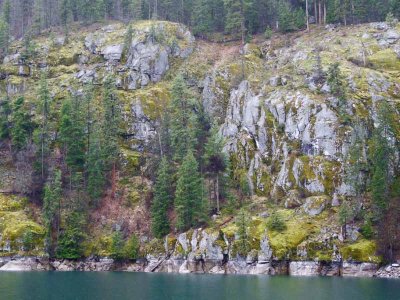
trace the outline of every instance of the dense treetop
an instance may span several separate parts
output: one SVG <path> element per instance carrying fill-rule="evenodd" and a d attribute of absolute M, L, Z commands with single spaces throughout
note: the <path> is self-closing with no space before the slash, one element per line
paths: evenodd
<path fill-rule="evenodd" d="M 117 20 L 126 21 L 144 19 L 156 19 L 180 22 L 189 25 L 196 34 L 203 35 L 211 32 L 242 33 L 250 34 L 257 32 L 263 32 L 269 27 L 275 28 L 279 25 L 281 30 L 288 31 L 306 27 L 306 9 L 308 10 L 309 20 L 320 24 L 333 23 L 355 24 L 357 23 L 383 20 L 390 13 L 399 18 L 400 12 L 400 2 L 396 0 L 238 0 L 11 0 L 0 0 L 1 17 L 0 30 L 8 25 L 12 35 L 20 37 L 28 33 L 34 34 L 52 26 L 66 26 L 72 22 L 83 22 L 87 24 L 93 22 L 107 20 Z"/>

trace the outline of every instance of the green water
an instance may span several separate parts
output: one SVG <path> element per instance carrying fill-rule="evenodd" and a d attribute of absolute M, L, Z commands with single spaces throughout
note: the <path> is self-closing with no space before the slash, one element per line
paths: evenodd
<path fill-rule="evenodd" d="M 364 300 L 369 299 L 400 300 L 400 280 L 370 279 L 316 278 L 272 277 L 265 276 L 203 275 L 150 274 L 140 273 L 115 273 L 41 272 L 11 273 L 0 273 L 0 300 L 11 300 L 80 299 L 93 299 L 97 300 L 108 299 L 197 299 L 238 299 L 242 300 L 261 299 L 277 300 L 282 299 L 309 300 L 313 299 Z"/>

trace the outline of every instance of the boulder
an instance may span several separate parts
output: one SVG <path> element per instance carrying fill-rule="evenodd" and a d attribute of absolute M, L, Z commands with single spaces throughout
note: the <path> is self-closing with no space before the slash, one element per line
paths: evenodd
<path fill-rule="evenodd" d="M 294 261 L 289 263 L 289 275 L 294 276 L 318 276 L 319 274 L 319 264 L 318 262 L 310 261 Z"/>
<path fill-rule="evenodd" d="M 304 203 L 303 208 L 306 213 L 311 216 L 315 216 L 321 214 L 325 209 L 330 201 L 330 197 L 325 195 L 321 196 L 316 196 L 310 197 L 305 200 L 305 205 Z"/>
<path fill-rule="evenodd" d="M 378 265 L 374 263 L 359 263 L 347 262 L 343 262 L 342 271 L 342 276 L 347 277 L 373 277 L 377 271 L 378 269 Z"/>
<path fill-rule="evenodd" d="M 119 44 L 115 45 L 112 45 L 108 46 L 103 49 L 101 54 L 103 55 L 106 60 L 113 60 L 117 61 L 121 60 L 123 49 L 123 45 Z"/>
<path fill-rule="evenodd" d="M 385 33 L 385 38 L 389 44 L 393 44 L 397 42 L 400 38 L 400 34 L 395 30 L 391 29 Z"/>
<path fill-rule="evenodd" d="M 20 76 L 28 77 L 30 74 L 30 67 L 27 65 L 19 65 L 18 74 Z"/>
<path fill-rule="evenodd" d="M 272 254 L 272 249 L 270 246 L 269 239 L 267 233 L 268 232 L 265 232 L 260 241 L 260 249 L 258 252 L 258 263 L 260 264 L 264 264 L 270 262 L 272 258 L 273 252 Z"/>
<path fill-rule="evenodd" d="M 285 206 L 285 208 L 291 209 L 299 207 L 303 204 L 302 202 L 302 198 L 300 192 L 297 190 L 290 190 L 287 194 L 287 196 L 284 204 Z"/>
<path fill-rule="evenodd" d="M 167 50 L 159 44 L 156 44 L 151 41 L 145 42 L 137 40 L 134 40 L 129 50 L 127 63 L 126 65 L 130 71 L 128 78 L 128 89 L 136 89 L 148 85 L 150 81 L 154 82 L 158 82 L 169 68 L 169 54 Z"/>
<path fill-rule="evenodd" d="M 66 38 L 63 36 L 59 36 L 57 37 L 56 37 L 54 41 L 54 45 L 58 47 L 61 47 L 65 45 Z"/>

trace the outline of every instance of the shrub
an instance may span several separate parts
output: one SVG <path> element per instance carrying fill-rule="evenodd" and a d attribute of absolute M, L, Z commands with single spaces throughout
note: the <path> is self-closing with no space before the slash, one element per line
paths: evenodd
<path fill-rule="evenodd" d="M 273 213 L 268 221 L 268 228 L 273 231 L 276 231 L 281 232 L 285 230 L 286 230 L 287 227 L 284 221 L 279 213 Z"/>
<path fill-rule="evenodd" d="M 125 257 L 129 259 L 137 259 L 139 255 L 140 243 L 138 238 L 134 233 L 127 242 L 125 246 Z"/>
<path fill-rule="evenodd" d="M 269 27 L 267 27 L 264 33 L 264 37 L 267 39 L 270 39 L 272 36 L 273 32 L 271 28 Z"/>
<path fill-rule="evenodd" d="M 111 257 L 116 260 L 120 260 L 124 258 L 125 258 L 124 247 L 124 243 L 121 232 L 115 232 L 112 237 L 111 253 Z"/>
<path fill-rule="evenodd" d="M 386 21 L 389 26 L 394 27 L 397 25 L 398 21 L 398 19 L 394 17 L 393 13 L 389 12 L 386 17 Z"/>

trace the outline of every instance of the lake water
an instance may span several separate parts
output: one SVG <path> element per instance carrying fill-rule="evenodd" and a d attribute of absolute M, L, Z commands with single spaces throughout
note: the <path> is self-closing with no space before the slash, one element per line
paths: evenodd
<path fill-rule="evenodd" d="M 400 280 L 372 279 L 326 278 L 318 277 L 310 278 L 254 276 L 216 275 L 189 275 L 167 274 L 127 273 L 112 272 L 106 273 L 71 272 L 24 272 L 18 273 L 6 272 L 0 274 L 0 300 L 27 300 L 66 299 L 70 300 L 91 299 L 99 300 L 108 299 L 131 299 L 135 300 L 148 299 L 236 299 L 244 300 L 259 299 L 277 300 L 281 299 L 312 300 L 336 299 L 341 300 L 361 300 L 376 299 L 383 300 L 400 299 Z"/>

